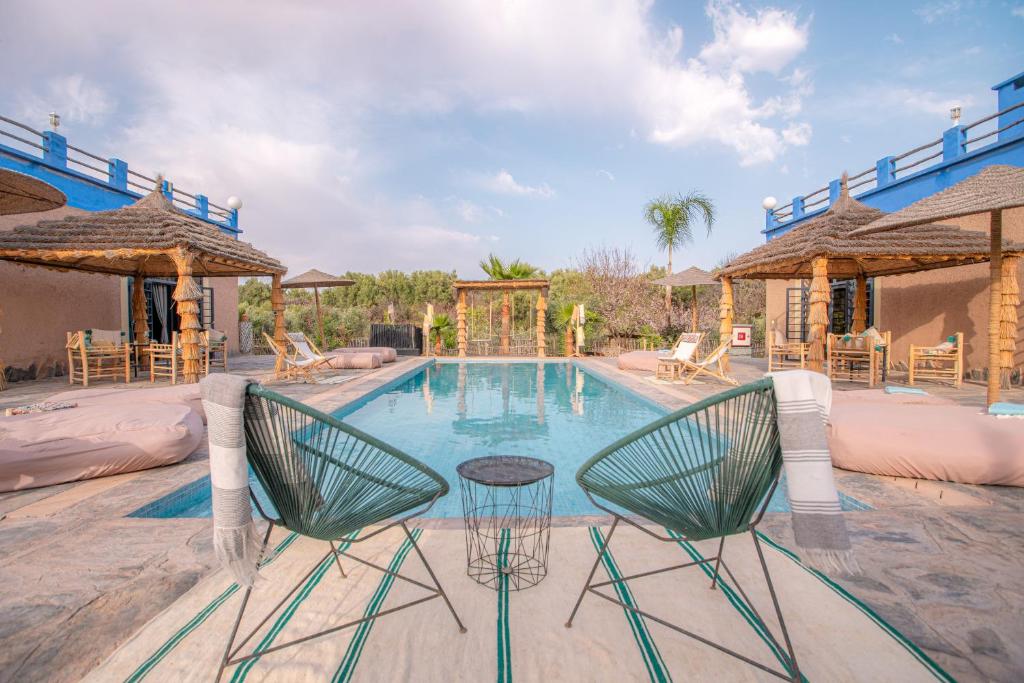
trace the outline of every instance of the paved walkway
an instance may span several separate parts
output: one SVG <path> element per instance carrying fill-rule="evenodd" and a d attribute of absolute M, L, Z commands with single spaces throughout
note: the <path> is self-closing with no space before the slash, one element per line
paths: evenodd
<path fill-rule="evenodd" d="M 76 680 L 93 668 L 135 631 L 210 572 L 214 561 L 210 547 L 211 526 L 208 519 L 135 519 L 124 515 L 209 472 L 203 447 L 181 464 L 154 470 L 0 496 L 0 572 L 5 586 L 0 598 L 0 681 Z M 1024 490 L 890 479 L 837 471 L 840 489 L 876 509 L 846 515 L 865 576 L 842 584 L 913 640 L 957 679 L 1011 681 L 1024 679 L 1024 571 Z M 341 385 L 280 384 L 275 389 L 329 412 L 427 363 L 427 359 L 405 358 L 380 370 L 360 373 Z M 673 410 L 722 390 L 714 383 L 687 386 L 652 382 L 641 373 L 621 372 L 610 359 L 585 359 L 587 369 L 617 381 Z M 0 395 L 0 406 L 27 403 L 68 388 L 62 381 L 19 383 Z M 764 530 L 785 544 L 792 542 L 788 514 L 767 515 Z M 254 358 L 233 363 L 233 371 L 269 378 L 270 359 Z M 742 382 L 760 377 L 764 369 L 759 361 L 734 359 L 734 373 Z M 983 395 L 984 387 L 969 385 L 955 395 L 968 404 Z M 151 385 L 146 382 L 128 384 L 127 391 Z"/>

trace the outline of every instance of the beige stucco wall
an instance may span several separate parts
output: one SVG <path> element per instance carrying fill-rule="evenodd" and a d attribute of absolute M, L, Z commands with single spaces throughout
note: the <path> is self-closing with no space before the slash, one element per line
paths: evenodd
<path fill-rule="evenodd" d="M 216 328 L 228 335 L 228 354 L 239 353 L 238 338 L 238 278 L 207 278 L 204 285 L 210 287 L 214 290 L 214 322 Z"/>
<path fill-rule="evenodd" d="M 120 277 L 69 271 L 65 272 L 0 262 L 0 363 L 14 368 L 27 369 L 34 363 L 40 368 L 51 369 L 54 362 L 60 362 L 62 367 L 66 365 L 66 332 L 87 328 L 118 329 L 122 327 Z M 50 211 L 32 214 L 0 216 L 0 230 L 8 230 L 28 222 L 61 217 L 82 212 L 78 209 L 64 207 Z"/>
<path fill-rule="evenodd" d="M 875 279 L 875 322 L 879 330 L 892 330 L 893 340 L 892 360 L 906 362 L 910 344 L 937 344 L 947 336 L 962 331 L 965 339 L 965 365 L 967 370 L 987 367 L 987 336 L 989 264 L 985 263 Z M 768 281 L 766 291 L 766 310 L 769 329 L 774 319 L 781 330 L 785 324 L 785 291 L 787 287 L 799 286 L 799 281 Z M 1024 244 L 1024 209 L 1016 209 L 1003 212 L 1004 239 Z M 989 218 L 986 214 L 943 222 L 967 229 L 988 233 Z M 1024 304 L 1018 310 L 1018 340 L 1024 339 Z M 1024 365 L 1024 343 L 1018 343 L 1016 365 Z M 1024 286 L 1024 262 L 1018 270 L 1018 280 Z"/>

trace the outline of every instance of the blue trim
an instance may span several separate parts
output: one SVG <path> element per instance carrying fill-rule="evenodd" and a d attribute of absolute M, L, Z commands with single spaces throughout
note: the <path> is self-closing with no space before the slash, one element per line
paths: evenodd
<path fill-rule="evenodd" d="M 997 91 L 1009 85 L 1014 84 L 1015 81 L 1022 79 L 1024 79 L 1024 71 L 1017 74 L 991 87 L 992 91 Z"/>

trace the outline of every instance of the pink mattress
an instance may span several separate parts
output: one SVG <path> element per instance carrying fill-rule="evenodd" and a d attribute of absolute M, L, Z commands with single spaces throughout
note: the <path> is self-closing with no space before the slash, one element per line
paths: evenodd
<path fill-rule="evenodd" d="M 394 348 L 388 347 L 348 347 L 334 349 L 330 354 L 347 354 L 370 353 L 375 353 L 381 356 L 382 362 L 387 363 L 393 362 L 397 360 L 397 352 Z"/>
<path fill-rule="evenodd" d="M 346 353 L 328 354 L 329 361 L 328 366 L 333 369 L 369 369 L 380 368 L 383 362 L 381 354 L 374 352 L 368 353 Z"/>
<path fill-rule="evenodd" d="M 201 399 L 199 383 L 126 390 L 109 386 L 98 388 L 67 391 L 48 397 L 46 401 L 68 401 L 76 403 L 81 407 L 97 405 L 129 404 L 133 405 L 141 403 L 154 404 L 180 404 L 188 406 L 196 412 L 205 424 L 206 418 Z"/>
<path fill-rule="evenodd" d="M 655 372 L 659 357 L 669 355 L 669 351 L 631 351 L 619 355 L 617 360 L 619 369 L 626 370 L 637 370 L 642 371 Z"/>
<path fill-rule="evenodd" d="M 193 452 L 202 440 L 204 428 L 200 416 L 186 405 L 141 403 L 136 405 L 94 405 L 50 412 L 0 418 L 0 492 L 26 489 L 141 470 L 179 462 Z"/>
<path fill-rule="evenodd" d="M 829 439 L 833 463 L 838 468 L 880 475 L 949 481 L 962 483 L 1024 486 L 1024 420 L 994 418 L 976 408 L 945 404 L 903 404 L 881 400 L 852 401 L 842 395 L 853 392 L 834 392 Z"/>
<path fill-rule="evenodd" d="M 881 389 L 858 389 L 852 390 L 833 391 L 832 397 L 833 405 L 842 404 L 856 404 L 871 403 L 881 405 L 958 405 L 951 399 L 930 395 L 898 393 L 890 394 Z"/>

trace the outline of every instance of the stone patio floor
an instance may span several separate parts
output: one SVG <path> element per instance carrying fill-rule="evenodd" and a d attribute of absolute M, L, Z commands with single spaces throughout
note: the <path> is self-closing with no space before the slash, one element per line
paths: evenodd
<path fill-rule="evenodd" d="M 179 465 L 0 496 L 0 574 L 3 578 L 0 607 L 0 681 L 78 680 L 144 624 L 214 569 L 209 519 L 142 519 L 125 517 L 133 510 L 208 473 L 205 445 Z M 839 489 L 875 508 L 845 515 L 864 576 L 839 582 L 917 644 L 953 676 L 962 681 L 1018 681 L 1024 679 L 1024 524 L 1024 489 L 899 480 L 836 470 Z M 277 383 L 274 389 L 329 412 L 425 364 L 430 359 L 402 358 L 378 371 L 351 371 L 352 380 L 332 385 Z M 612 358 L 581 360 L 591 372 L 609 377 L 673 410 L 722 390 L 718 384 L 683 385 L 652 382 L 641 373 L 619 371 Z M 0 408 L 28 403 L 67 389 L 66 379 L 16 383 L 0 395 Z M 268 381 L 272 377 L 271 358 L 232 358 L 232 371 Z M 762 529 L 786 546 L 793 543 L 788 514 L 767 514 Z M 952 396 L 967 405 L 984 404 L 984 387 L 969 384 L 959 391 L 929 385 L 928 392 Z M 734 375 L 742 382 L 760 377 L 766 367 L 758 360 L 734 358 Z M 1006 399 L 1024 402 L 1024 391 L 1015 388 Z M 124 386 L 127 391 L 152 386 L 146 380 Z"/>

